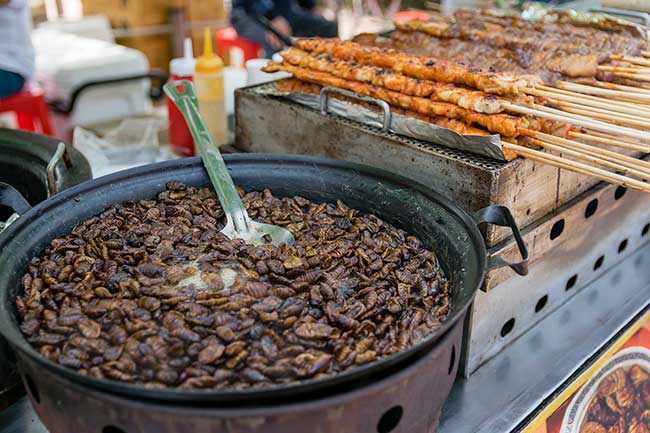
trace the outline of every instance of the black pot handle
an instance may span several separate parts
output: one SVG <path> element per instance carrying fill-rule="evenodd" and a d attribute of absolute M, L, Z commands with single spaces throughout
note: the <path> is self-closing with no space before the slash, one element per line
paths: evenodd
<path fill-rule="evenodd" d="M 48 163 L 46 169 L 46 177 L 47 181 L 48 197 L 53 195 L 57 193 L 58 189 L 55 169 L 61 160 L 63 160 L 67 169 L 71 166 L 71 160 L 67 152 L 67 149 L 65 143 L 59 142 L 56 150 L 52 157 Z"/>
<path fill-rule="evenodd" d="M 0 182 L 0 205 L 8 207 L 14 211 L 14 214 L 5 222 L 0 222 L 0 233 L 5 229 L 21 215 L 29 211 L 31 207 L 24 197 L 14 188 L 6 183 Z"/>
<path fill-rule="evenodd" d="M 517 262 L 509 262 L 498 256 L 492 256 L 488 258 L 488 269 L 490 270 L 508 266 L 518 274 L 523 276 L 528 274 L 528 265 L 529 257 L 527 248 L 512 214 L 506 206 L 493 205 L 483 208 L 475 213 L 475 219 L 477 224 L 486 223 L 504 227 L 508 227 L 511 229 L 521 256 L 521 261 Z"/>

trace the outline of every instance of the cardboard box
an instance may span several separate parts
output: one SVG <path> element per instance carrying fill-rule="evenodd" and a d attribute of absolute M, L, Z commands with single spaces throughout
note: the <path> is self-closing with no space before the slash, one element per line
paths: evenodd
<path fill-rule="evenodd" d="M 97 14 L 103 14 L 108 16 L 113 28 L 133 28 L 166 24 L 169 22 L 169 8 L 184 8 L 188 22 L 223 20 L 228 20 L 224 0 L 83 0 L 83 11 L 84 15 Z"/>
<path fill-rule="evenodd" d="M 186 10 L 186 14 L 188 21 L 193 22 L 199 21 L 222 20 L 228 20 L 223 0 L 184 0 Z"/>
<path fill-rule="evenodd" d="M 184 8 L 186 18 L 189 23 L 195 22 L 226 21 L 227 17 L 224 0 L 83 0 L 84 15 L 97 14 L 107 15 L 113 28 L 135 30 L 139 28 L 169 24 L 171 8 Z M 150 67 L 168 71 L 169 62 L 172 58 L 172 34 L 163 34 L 117 38 L 115 42 L 139 50 L 145 53 L 150 63 Z M 194 29 L 189 32 L 193 40 L 195 57 L 201 54 L 203 45 L 203 29 Z"/>
<path fill-rule="evenodd" d="M 83 12 L 85 15 L 96 14 L 103 14 L 108 16 L 113 28 L 122 28 L 127 29 L 148 26 L 167 24 L 169 19 L 169 11 L 170 5 L 174 0 L 83 0 Z"/>

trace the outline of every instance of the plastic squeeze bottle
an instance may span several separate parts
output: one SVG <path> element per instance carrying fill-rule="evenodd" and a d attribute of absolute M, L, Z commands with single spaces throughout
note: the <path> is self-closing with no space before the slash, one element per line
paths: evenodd
<path fill-rule="evenodd" d="M 227 143 L 227 120 L 224 93 L 224 79 L 223 74 L 224 64 L 221 58 L 214 54 L 212 44 L 212 37 L 210 29 L 206 27 L 204 39 L 204 51 L 203 55 L 197 59 L 195 67 L 194 81 L 196 88 L 200 111 L 204 118 L 208 127 L 214 138 L 217 144 L 222 145 Z"/>
<path fill-rule="evenodd" d="M 186 156 L 190 156 L 195 155 L 195 151 L 193 139 L 182 114 L 171 100 L 167 97 L 167 103 L 169 123 L 169 139 L 171 147 L 176 151 Z M 170 63 L 170 80 L 193 80 L 196 61 L 193 56 L 193 50 L 191 37 L 184 40 L 184 57 L 172 59 Z"/>

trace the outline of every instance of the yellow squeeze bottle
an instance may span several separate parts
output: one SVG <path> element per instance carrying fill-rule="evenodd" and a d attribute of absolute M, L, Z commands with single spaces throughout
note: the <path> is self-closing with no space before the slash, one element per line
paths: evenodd
<path fill-rule="evenodd" d="M 204 54 L 196 60 L 194 79 L 200 111 L 205 120 L 208 127 L 218 145 L 222 145 L 227 143 L 227 118 L 225 105 L 224 86 L 224 78 L 223 74 L 224 64 L 221 58 L 214 54 L 212 44 L 212 37 L 210 29 L 206 27 L 204 39 Z"/>

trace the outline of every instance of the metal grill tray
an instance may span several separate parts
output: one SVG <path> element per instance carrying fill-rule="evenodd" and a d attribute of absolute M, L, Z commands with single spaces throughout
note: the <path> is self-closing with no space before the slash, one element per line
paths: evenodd
<path fill-rule="evenodd" d="M 361 125 L 378 128 L 383 132 L 390 131 L 403 137 L 441 145 L 450 148 L 503 161 L 508 161 L 503 151 L 499 134 L 493 134 L 488 136 L 472 135 L 461 135 L 456 132 L 438 125 L 391 111 L 390 105 L 384 101 L 373 97 L 358 95 L 350 91 L 334 87 L 323 87 L 319 94 L 284 92 L 278 90 L 274 82 L 255 88 L 259 94 L 284 98 L 320 112 L 325 115 L 330 114 L 351 120 Z M 343 96 L 345 100 L 334 98 L 330 95 Z M 378 107 L 380 111 L 372 109 L 372 107 Z"/>
<path fill-rule="evenodd" d="M 307 154 L 342 159 L 371 165 L 409 177 L 455 200 L 468 211 L 475 211 L 488 205 L 499 204 L 509 207 L 520 227 L 525 227 L 547 215 L 596 184 L 597 180 L 524 159 L 504 162 L 423 141 L 411 139 L 329 114 L 325 115 L 318 111 L 285 99 L 260 94 L 261 85 L 237 89 L 235 99 L 236 146 L 244 151 L 253 152 Z M 490 228 L 485 232 L 486 244 L 491 247 L 508 237 L 509 233 L 504 229 Z"/>

